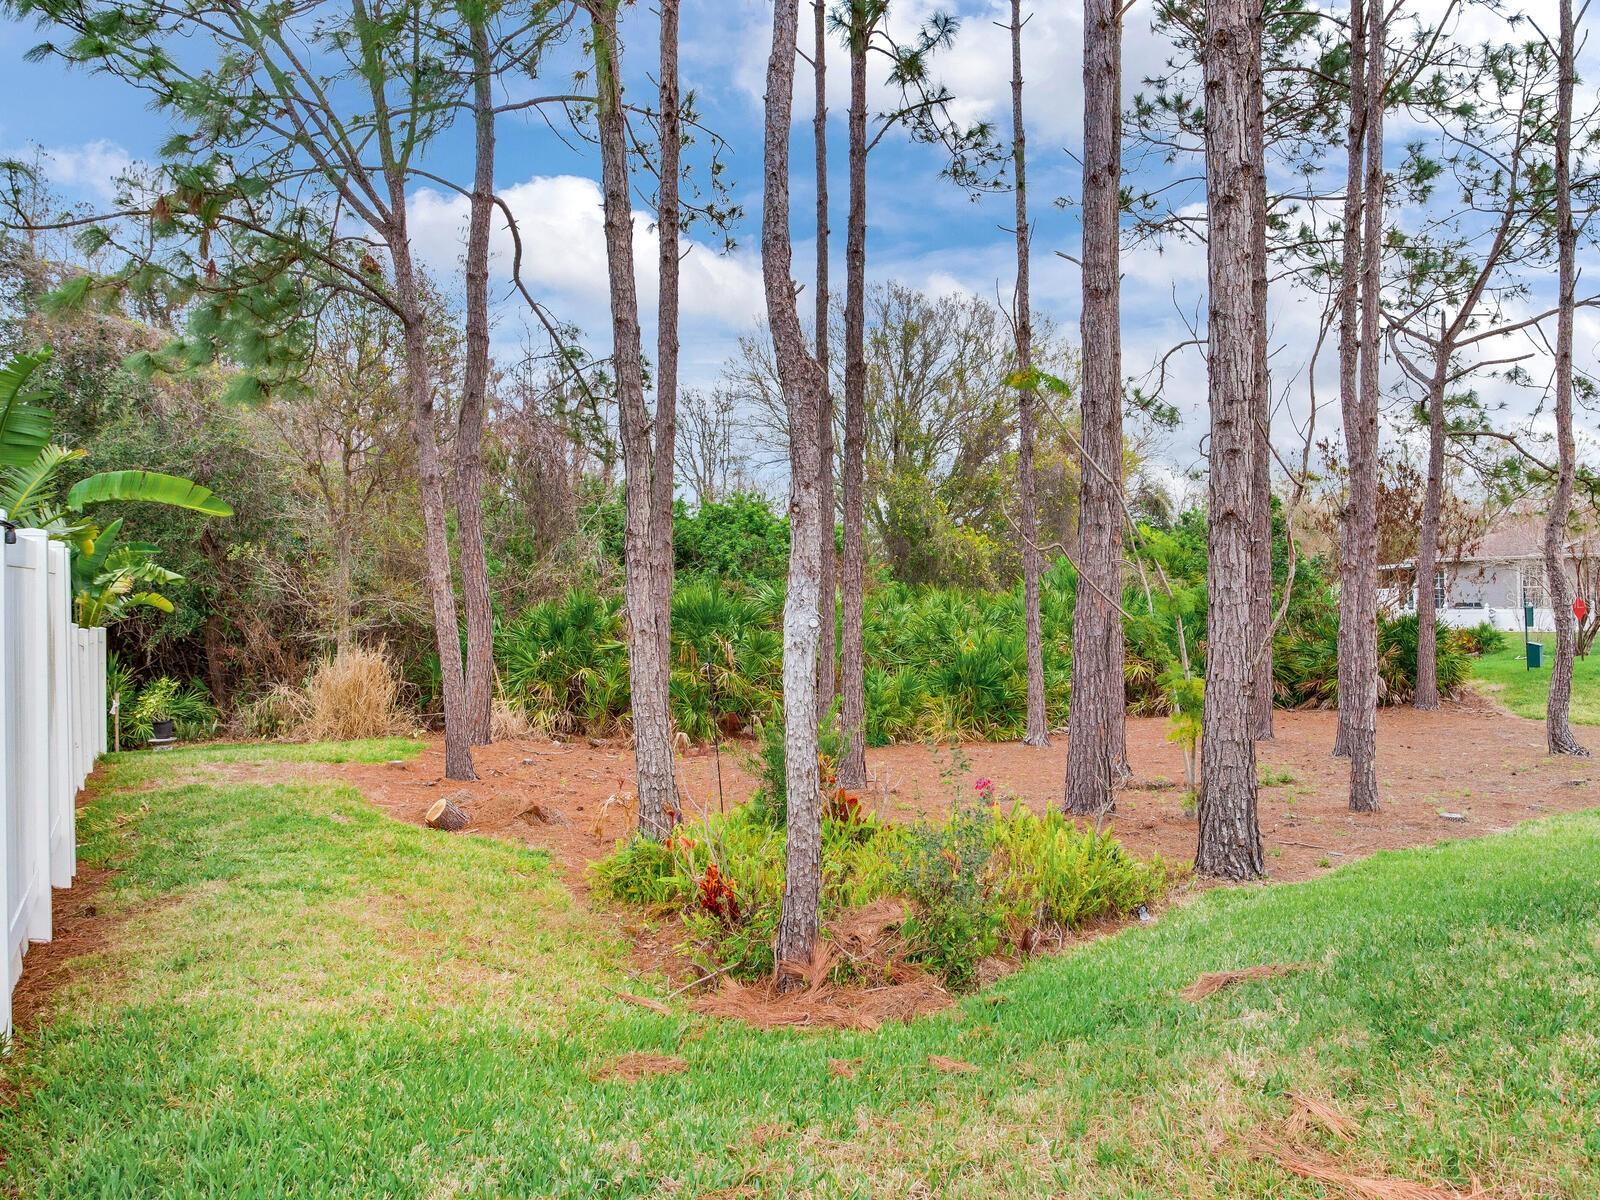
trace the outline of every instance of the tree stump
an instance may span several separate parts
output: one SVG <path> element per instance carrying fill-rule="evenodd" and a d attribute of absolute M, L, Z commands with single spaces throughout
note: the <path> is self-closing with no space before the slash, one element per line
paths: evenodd
<path fill-rule="evenodd" d="M 451 832 L 462 830 L 470 823 L 470 815 L 457 804 L 454 796 L 445 796 L 436 801 L 427 811 L 424 823 L 431 828 Z"/>

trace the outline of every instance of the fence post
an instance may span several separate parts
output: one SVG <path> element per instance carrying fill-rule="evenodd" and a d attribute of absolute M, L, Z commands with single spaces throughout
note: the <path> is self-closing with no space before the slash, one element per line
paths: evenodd
<path fill-rule="evenodd" d="M 15 694 L 21 704 L 14 724 L 23 750 L 16 784 L 23 795 L 52 798 L 50 755 L 51 648 L 49 638 L 49 617 L 48 536 L 41 530 L 22 530 L 18 537 L 23 561 L 18 570 L 17 602 L 9 616 L 15 627 L 19 661 L 14 666 L 16 683 Z M 48 882 L 57 888 L 71 885 L 69 849 L 62 844 L 60 829 L 52 829 Z"/>
<path fill-rule="evenodd" d="M 48 591 L 47 604 L 52 660 L 48 751 L 50 758 L 50 811 L 58 842 L 65 842 L 62 854 L 68 883 L 75 872 L 75 785 L 71 737 L 73 717 L 71 632 L 70 611 L 70 553 L 68 547 L 58 542 L 48 542 Z"/>

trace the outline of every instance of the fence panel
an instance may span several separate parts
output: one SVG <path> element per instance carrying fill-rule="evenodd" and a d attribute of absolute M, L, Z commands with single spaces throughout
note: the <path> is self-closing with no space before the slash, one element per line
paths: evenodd
<path fill-rule="evenodd" d="M 105 721 L 107 648 L 105 630 L 79 628 L 73 621 L 69 549 L 36 530 L 19 530 L 13 543 L 5 543 L 0 575 L 0 918 L 0 1046 L 11 1030 L 11 997 L 30 943 L 50 940 L 52 889 L 69 887 L 76 873 L 75 797 L 106 745 Z"/>

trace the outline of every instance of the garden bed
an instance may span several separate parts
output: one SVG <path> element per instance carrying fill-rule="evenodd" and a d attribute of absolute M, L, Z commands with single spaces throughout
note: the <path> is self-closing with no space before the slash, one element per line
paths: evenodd
<path fill-rule="evenodd" d="M 1276 739 L 1261 746 L 1260 816 L 1271 879 L 1299 881 L 1378 851 L 1502 831 L 1527 818 L 1600 804 L 1600 763 L 1546 756 L 1542 726 L 1479 704 L 1454 704 L 1431 714 L 1400 707 L 1380 712 L 1379 765 L 1384 809 L 1375 815 L 1352 814 L 1346 804 L 1346 766 L 1329 755 L 1336 718 L 1331 712 L 1279 712 Z M 472 817 L 472 830 L 551 850 L 569 886 L 586 896 L 592 864 L 610 854 L 633 828 L 631 755 L 621 741 L 582 738 L 568 742 L 534 738 L 478 749 L 479 781 L 463 785 L 441 780 L 442 749 L 435 743 L 414 759 L 376 764 L 349 763 L 318 768 L 355 784 L 374 802 L 401 820 L 417 823 L 442 794 L 456 793 Z M 973 743 L 958 749 L 907 744 L 868 751 L 873 785 L 862 799 L 868 811 L 893 824 L 945 818 L 955 797 L 980 777 L 1040 813 L 1060 801 L 1066 740 L 1059 736 L 1048 750 L 1011 743 Z M 1132 854 L 1182 864 L 1192 856 L 1196 828 L 1183 793 L 1181 754 L 1166 738 L 1165 719 L 1130 717 L 1127 737 L 1135 777 L 1104 824 Z M 745 804 L 758 787 L 750 744 L 695 749 L 681 758 L 680 785 L 690 820 Z M 637 966 L 663 972 L 678 987 L 705 972 L 673 951 L 684 939 L 681 927 L 634 910 L 622 913 L 622 929 L 635 941 Z"/>

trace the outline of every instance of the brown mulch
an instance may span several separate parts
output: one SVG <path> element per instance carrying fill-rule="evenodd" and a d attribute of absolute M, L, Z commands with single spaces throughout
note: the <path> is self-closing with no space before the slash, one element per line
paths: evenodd
<path fill-rule="evenodd" d="M 1375 852 L 1503 831 L 1528 818 L 1600 806 L 1600 760 L 1548 756 L 1542 722 L 1522 720 L 1471 696 L 1430 713 L 1398 707 L 1378 713 L 1378 760 L 1382 809 L 1375 815 L 1349 812 L 1347 763 L 1330 757 L 1337 714 L 1317 711 L 1278 711 L 1275 739 L 1258 746 L 1263 768 L 1293 776 L 1293 782 L 1260 789 L 1259 814 L 1270 877 L 1275 881 L 1301 880 Z M 317 776 L 343 778 L 399 819 L 418 823 L 441 786 L 466 792 L 472 832 L 503 836 L 551 851 L 568 882 L 582 892 L 585 868 L 633 829 L 633 755 L 620 739 L 526 739 L 475 749 L 479 781 L 463 784 L 442 781 L 442 745 L 435 737 L 421 756 L 401 763 L 318 765 Z M 1166 719 L 1130 717 L 1126 726 L 1134 778 L 1105 823 L 1131 852 L 1187 862 L 1194 853 L 1196 822 L 1183 812 L 1181 750 L 1166 739 Z M 950 753 L 920 743 L 868 749 L 869 786 L 862 803 L 888 819 L 907 820 L 948 814 Z M 956 781 L 964 799 L 979 776 L 1039 811 L 1060 802 L 1067 741 L 1058 735 L 1047 749 L 1012 743 L 974 743 L 962 747 L 968 770 Z M 752 745 L 724 744 L 720 756 L 722 791 L 718 794 L 718 757 L 708 748 L 691 748 L 678 759 L 684 813 L 691 818 L 748 800 L 758 781 L 746 765 Z M 1440 809 L 1464 815 L 1462 822 L 1441 818 Z"/>
<path fill-rule="evenodd" d="M 101 897 L 115 872 L 104 868 L 80 867 L 71 889 L 53 891 L 51 941 L 31 944 L 23 960 L 23 971 L 12 994 L 13 1027 L 19 1034 L 31 1030 L 47 1015 L 54 992 L 72 978 L 79 958 L 103 951 L 118 928 L 131 914 L 125 912 L 107 913 L 102 910 Z"/>
<path fill-rule="evenodd" d="M 688 1070 L 688 1062 L 681 1057 L 651 1052 L 638 1051 L 624 1054 L 593 1073 L 590 1078 L 595 1081 L 611 1080 L 629 1082 L 649 1077 L 682 1073 Z"/>
<path fill-rule="evenodd" d="M 1239 982 L 1282 976 L 1308 968 L 1306 964 L 1262 964 L 1245 968 L 1204 973 L 1179 993 L 1186 1001 L 1197 1002 Z"/>
<path fill-rule="evenodd" d="M 873 964 L 874 971 L 882 971 L 884 982 L 872 985 L 838 984 L 832 978 L 840 954 L 833 943 L 821 943 L 808 964 L 785 964 L 783 975 L 790 987 L 786 991 L 776 978 L 748 984 L 725 976 L 716 988 L 691 1002 L 696 1011 L 746 1022 L 761 1028 L 836 1028 L 872 1030 L 892 1021 L 906 1022 L 949 1006 L 953 997 L 932 976 L 893 957 Z M 855 928 L 870 928 L 885 919 L 881 910 L 870 920 L 860 921 Z M 871 904 L 860 913 L 879 907 Z"/>

